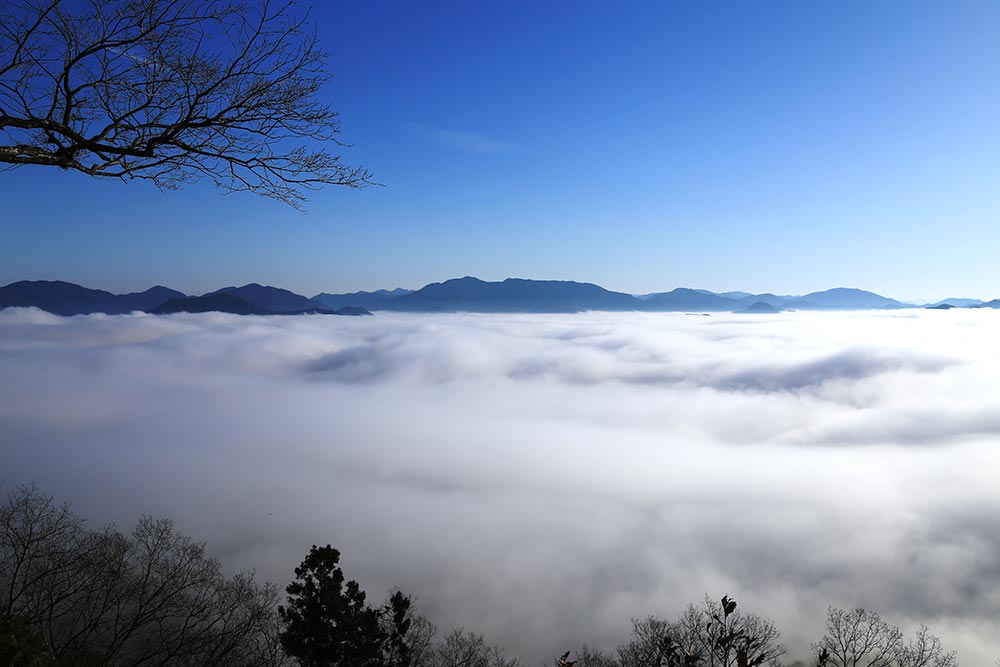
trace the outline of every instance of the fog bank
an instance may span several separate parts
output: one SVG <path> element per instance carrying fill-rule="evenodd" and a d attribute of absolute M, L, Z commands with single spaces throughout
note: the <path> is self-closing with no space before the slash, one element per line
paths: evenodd
<path fill-rule="evenodd" d="M 311 543 L 332 544 L 342 550 L 344 569 L 377 599 L 398 585 L 442 628 L 465 625 L 534 663 L 585 642 L 609 648 L 625 638 L 631 616 L 673 615 L 705 593 L 729 595 L 777 623 L 794 654 L 821 636 L 826 606 L 868 606 L 905 628 L 926 622 L 967 665 L 990 665 L 1000 652 L 995 623 L 1000 613 L 1000 363 L 995 341 L 1000 312 L 979 310 L 717 315 L 588 313 L 576 315 L 422 315 L 243 317 L 218 314 L 56 317 L 33 309 L 0 310 L 0 482 L 36 482 L 95 523 L 131 524 L 140 513 L 174 517 L 180 530 L 204 541 L 229 568 L 251 567 L 284 586 Z"/>

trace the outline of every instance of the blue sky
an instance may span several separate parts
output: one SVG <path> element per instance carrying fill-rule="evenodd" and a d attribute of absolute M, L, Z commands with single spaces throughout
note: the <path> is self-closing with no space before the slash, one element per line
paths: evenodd
<path fill-rule="evenodd" d="M 1000 4 L 993 2 L 635 2 L 624 9 L 605 2 L 387 2 L 319 3 L 312 14 L 336 75 L 324 94 L 342 116 L 345 161 L 366 165 L 386 187 L 354 191 L 334 187 L 311 195 L 306 214 L 248 194 L 224 196 L 207 184 L 164 193 L 147 183 L 104 181 L 39 167 L 0 173 L 0 285 L 19 279 L 61 279 L 115 291 L 131 291 L 159 283 L 192 293 L 255 280 L 305 293 L 419 285 L 460 275 L 587 280 L 621 291 L 644 292 L 682 286 L 796 293 L 842 285 L 864 287 L 899 298 L 932 299 L 948 296 L 1000 297 L 1000 55 Z"/>

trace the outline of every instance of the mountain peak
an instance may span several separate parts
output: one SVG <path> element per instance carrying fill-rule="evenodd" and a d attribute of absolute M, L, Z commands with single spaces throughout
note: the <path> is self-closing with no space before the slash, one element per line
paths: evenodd
<path fill-rule="evenodd" d="M 249 283 L 240 287 L 228 286 L 202 296 L 210 296 L 224 293 L 234 295 L 246 302 L 269 312 L 299 312 L 316 307 L 316 304 L 306 297 L 295 293 L 283 288 L 262 285 L 258 283 Z"/>
<path fill-rule="evenodd" d="M 891 309 L 907 307 L 902 302 L 882 296 L 872 292 L 856 288 L 837 287 L 822 291 L 809 293 L 791 301 L 787 304 L 788 308 L 809 310 L 824 309 L 836 310 L 851 309 Z"/>
<path fill-rule="evenodd" d="M 392 310 L 434 312 L 463 311 L 470 312 L 576 312 L 587 310 L 640 310 L 643 302 L 630 295 L 610 291 L 593 284 L 564 281 L 510 278 L 497 282 L 489 282 L 469 276 L 427 285 L 414 292 L 398 296 L 385 302 L 384 308 Z"/>

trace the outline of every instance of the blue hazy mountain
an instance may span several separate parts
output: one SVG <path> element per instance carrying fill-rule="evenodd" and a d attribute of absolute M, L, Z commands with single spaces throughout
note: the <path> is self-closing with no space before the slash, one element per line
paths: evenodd
<path fill-rule="evenodd" d="M 931 304 L 926 304 L 929 306 L 933 306 L 948 305 L 959 308 L 976 307 L 982 305 L 984 302 L 978 299 L 964 298 L 948 298 Z"/>
<path fill-rule="evenodd" d="M 795 297 L 780 296 L 770 293 L 764 293 L 760 294 L 750 294 L 746 296 L 738 298 L 739 303 L 749 306 L 759 302 L 761 302 L 779 309 Z M 725 294 L 720 294 L 720 296 L 725 296 Z M 730 294 L 739 294 L 731 292 Z"/>
<path fill-rule="evenodd" d="M 311 299 L 282 288 L 252 283 L 240 287 L 230 286 L 194 298 L 166 287 L 156 286 L 142 292 L 118 295 L 62 281 L 19 281 L 0 288 L 0 307 L 33 306 L 61 315 L 96 313 L 121 314 L 138 310 L 150 312 L 199 312 L 216 311 L 243 314 L 317 314 L 364 315 L 373 310 L 387 310 L 421 312 L 513 312 L 560 313 L 590 310 L 623 311 L 663 311 L 774 312 L 759 303 L 777 310 L 844 310 L 913 308 L 917 306 L 860 289 L 838 288 L 797 296 L 782 296 L 769 293 L 757 294 L 740 291 L 717 293 L 702 289 L 682 288 L 636 296 L 608 290 L 595 284 L 570 281 L 534 280 L 511 278 L 498 282 L 487 282 L 471 276 L 430 284 L 416 291 L 400 289 L 343 294 L 321 293 Z M 950 298 L 926 306 L 981 307 L 1000 308 L 1000 299 L 984 303 L 976 299 Z M 227 295 L 236 299 L 207 299 Z"/>
<path fill-rule="evenodd" d="M 674 311 L 699 310 L 704 311 L 717 311 L 740 310 L 758 302 L 763 302 L 779 308 L 794 297 L 779 296 L 771 293 L 755 294 L 743 291 L 733 291 L 717 293 L 704 289 L 678 288 L 672 291 L 637 295 L 639 299 L 647 303 L 647 310 Z"/>
<path fill-rule="evenodd" d="M 691 310 L 708 311 L 730 311 L 742 307 L 740 301 L 704 290 L 687 288 L 678 288 L 671 291 L 646 295 L 642 301 L 642 309 L 658 311 L 687 311 Z"/>
<path fill-rule="evenodd" d="M 240 287 L 230 286 L 208 293 L 202 296 L 209 296 L 222 293 L 230 294 L 250 304 L 272 313 L 283 313 L 302 312 L 322 306 L 301 295 L 282 288 L 261 285 L 257 283 L 250 283 Z"/>
<path fill-rule="evenodd" d="M 385 302 L 396 297 L 411 293 L 412 290 L 397 288 L 391 290 L 381 289 L 373 291 L 362 291 L 341 294 L 321 293 L 313 296 L 310 300 L 322 307 L 333 309 L 341 309 L 345 307 L 356 307 L 371 310 L 379 310 Z"/>
<path fill-rule="evenodd" d="M 386 300 L 382 307 L 390 310 L 420 312 L 446 312 L 451 311 L 560 313 L 593 310 L 623 311 L 644 309 L 644 302 L 631 295 L 607 290 L 594 284 L 565 281 L 532 280 L 509 278 L 501 282 L 488 282 L 469 276 L 428 285 L 416 291 Z"/>
<path fill-rule="evenodd" d="M 781 308 L 779 308 L 769 303 L 762 301 L 756 301 L 745 308 L 733 312 L 745 314 L 776 314 L 782 312 Z"/>
<path fill-rule="evenodd" d="M 157 286 L 143 292 L 118 295 L 105 291 L 86 288 L 75 284 L 62 281 L 19 281 L 0 288 L 0 308 L 19 306 L 24 307 L 33 306 L 58 315 L 72 315 L 96 313 L 118 314 L 127 313 L 137 310 L 147 310 L 160 304 L 171 298 L 184 297 L 183 293 L 165 287 Z"/>
<path fill-rule="evenodd" d="M 954 309 L 958 307 L 949 303 L 939 303 L 935 305 L 930 305 L 924 306 L 925 309 L 938 310 L 949 310 Z"/>
<path fill-rule="evenodd" d="M 836 288 L 818 292 L 810 293 L 789 301 L 785 302 L 784 306 L 789 309 L 808 310 L 853 310 L 876 309 L 893 309 L 911 307 L 911 305 L 864 290 L 852 288 Z"/>

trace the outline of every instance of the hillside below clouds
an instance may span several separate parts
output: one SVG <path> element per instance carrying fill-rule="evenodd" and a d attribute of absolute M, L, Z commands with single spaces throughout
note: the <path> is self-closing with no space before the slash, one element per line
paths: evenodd
<path fill-rule="evenodd" d="M 19 281 L 0 288 L 0 308 L 33 306 L 62 316 L 95 313 L 120 314 L 138 311 L 160 314 L 187 312 L 222 312 L 245 315 L 293 315 L 300 314 L 367 315 L 377 310 L 402 312 L 567 313 L 587 311 L 700 312 L 729 312 L 755 314 L 772 314 L 787 310 L 878 310 L 940 306 L 982 308 L 1000 308 L 1000 300 L 985 302 L 976 299 L 954 298 L 930 304 L 910 304 L 860 289 L 838 288 L 796 296 L 751 293 L 739 291 L 719 293 L 698 289 L 678 288 L 665 292 L 635 295 L 612 291 L 591 283 L 510 278 L 495 283 L 469 276 L 429 284 L 417 290 L 396 289 L 338 294 L 324 292 L 310 298 L 282 288 L 251 283 L 240 287 L 229 286 L 195 297 L 159 285 L 142 292 L 118 295 L 61 281 Z"/>

